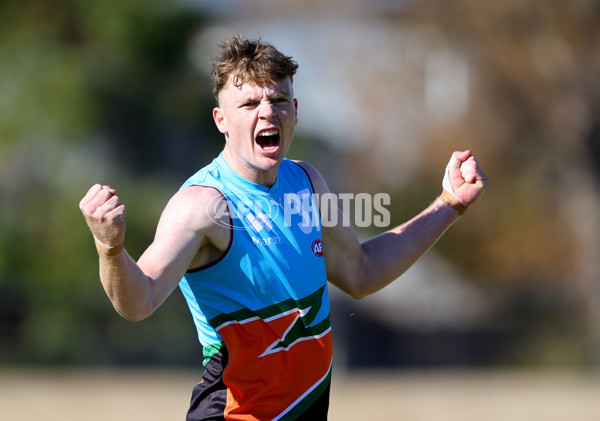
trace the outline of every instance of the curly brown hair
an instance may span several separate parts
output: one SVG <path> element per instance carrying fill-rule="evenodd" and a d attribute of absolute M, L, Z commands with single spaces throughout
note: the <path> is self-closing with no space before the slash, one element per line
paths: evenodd
<path fill-rule="evenodd" d="M 248 82 L 259 85 L 263 85 L 273 82 L 278 82 L 288 78 L 293 81 L 293 75 L 297 72 L 298 65 L 292 58 L 281 53 L 271 45 L 261 40 L 248 40 L 236 35 L 220 44 L 221 52 L 214 62 L 211 78 L 211 83 L 214 96 L 218 100 L 218 94 L 232 77 L 234 85 L 238 87 Z"/>

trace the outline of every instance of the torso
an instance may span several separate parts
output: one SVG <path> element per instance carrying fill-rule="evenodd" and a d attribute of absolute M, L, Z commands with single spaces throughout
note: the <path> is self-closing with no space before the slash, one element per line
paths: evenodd
<path fill-rule="evenodd" d="M 222 384 L 227 390 L 227 404 L 223 411 L 233 417 L 253 414 L 262 419 L 273 419 L 278 414 L 298 414 L 326 398 L 331 366 L 331 337 L 326 274 L 322 250 L 313 246 L 321 244 L 320 221 L 307 227 L 302 225 L 303 215 L 296 213 L 289 221 L 285 220 L 283 211 L 288 193 L 312 197 L 312 187 L 306 173 L 294 163 L 287 161 L 279 181 L 270 189 L 244 181 L 219 161 L 189 180 L 186 188 L 214 189 L 227 197 L 225 216 L 222 208 L 211 208 L 211 224 L 191 265 L 180 286 L 192 312 L 204 350 L 208 370 L 222 373 Z M 275 215 L 257 208 L 247 212 L 239 206 L 248 200 L 265 200 L 265 209 L 270 206 Z M 237 212 L 237 217 L 229 219 L 230 211 Z M 207 400 L 201 392 L 198 402 Z M 282 382 L 282 376 L 290 380 Z"/>

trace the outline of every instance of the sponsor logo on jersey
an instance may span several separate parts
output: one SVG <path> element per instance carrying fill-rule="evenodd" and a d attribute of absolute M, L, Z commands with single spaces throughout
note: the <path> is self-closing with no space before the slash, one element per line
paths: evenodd
<path fill-rule="evenodd" d="M 323 248 L 321 239 L 318 239 L 314 240 L 311 246 L 311 249 L 314 254 L 318 257 L 322 257 L 323 255 Z"/>

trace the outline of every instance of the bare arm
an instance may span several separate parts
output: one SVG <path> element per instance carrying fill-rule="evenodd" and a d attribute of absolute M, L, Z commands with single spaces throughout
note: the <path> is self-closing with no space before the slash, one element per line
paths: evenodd
<path fill-rule="evenodd" d="M 211 230 L 212 222 L 206 213 L 197 211 L 216 193 L 212 190 L 195 187 L 181 190 L 170 200 L 160 219 L 154 241 L 136 263 L 125 250 L 119 252 L 125 236 L 125 207 L 121 204 L 113 189 L 96 185 L 91 188 L 80 204 L 80 208 L 97 242 L 103 244 L 105 248 L 99 246 L 99 261 L 101 282 L 116 310 L 125 318 L 132 321 L 142 320 L 152 314 L 176 287 Z M 117 254 L 112 257 L 106 254 Z"/>
<path fill-rule="evenodd" d="M 461 210 L 474 202 L 483 191 L 487 183 L 487 178 L 469 151 L 456 152 L 450 162 L 455 164 L 455 159 L 463 163 L 457 168 L 447 168 L 447 174 L 444 178 L 444 184 L 454 191 L 443 194 L 444 200 L 438 198 L 427 208 L 409 221 L 361 244 L 350 224 L 341 224 L 331 227 L 323 227 L 323 241 L 328 280 L 353 297 L 360 298 L 377 291 L 389 284 L 408 269 L 424 254 L 430 249 L 459 216 L 457 209 Z M 316 170 L 305 163 L 300 163 L 308 172 L 317 192 L 321 195 L 328 192 L 328 187 Z M 338 221 L 342 220 L 341 213 L 338 209 Z"/>

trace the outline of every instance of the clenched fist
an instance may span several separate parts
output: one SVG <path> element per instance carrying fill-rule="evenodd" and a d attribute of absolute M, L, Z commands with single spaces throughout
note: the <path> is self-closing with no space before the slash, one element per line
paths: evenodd
<path fill-rule="evenodd" d="M 447 191 L 461 203 L 467 206 L 471 205 L 484 191 L 488 184 L 488 178 L 482 170 L 474 156 L 468 151 L 457 151 L 453 153 L 447 166 L 442 184 L 443 189 Z"/>
<path fill-rule="evenodd" d="M 104 186 L 97 184 L 90 188 L 84 198 L 80 201 L 79 206 L 92 233 L 97 243 L 106 248 L 111 249 L 122 246 L 124 239 L 126 228 L 124 216 L 126 210 L 125 205 L 121 204 L 115 190 L 108 186 Z"/>

